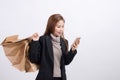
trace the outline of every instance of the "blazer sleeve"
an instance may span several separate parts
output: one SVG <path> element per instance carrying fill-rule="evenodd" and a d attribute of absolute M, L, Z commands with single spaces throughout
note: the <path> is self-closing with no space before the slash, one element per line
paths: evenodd
<path fill-rule="evenodd" d="M 65 44 L 66 48 L 65 46 L 66 49 L 65 50 L 66 54 L 65 52 L 65 59 L 64 57 L 65 61 L 65 65 L 67 65 L 71 63 L 74 57 L 77 53 L 77 50 L 73 51 L 72 50 L 71 48 L 68 52 L 68 41 L 66 40 Z"/>
<path fill-rule="evenodd" d="M 33 63 L 39 64 L 40 62 L 40 57 L 41 47 L 40 40 L 38 41 L 33 41 L 33 39 L 29 45 L 30 46 L 28 52 L 29 50 L 29 52 L 28 56 L 30 61 Z"/>
<path fill-rule="evenodd" d="M 77 50 L 73 51 L 70 49 L 70 51 L 66 54 L 65 59 L 65 65 L 67 65 L 71 63 L 73 59 L 77 52 Z"/>

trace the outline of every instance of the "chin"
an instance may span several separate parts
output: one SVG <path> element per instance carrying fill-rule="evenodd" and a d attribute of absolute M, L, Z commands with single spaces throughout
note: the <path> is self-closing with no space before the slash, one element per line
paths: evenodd
<path fill-rule="evenodd" d="M 59 37 L 60 37 L 60 35 L 56 36 Z"/>
<path fill-rule="evenodd" d="M 57 35 L 57 37 L 60 37 L 62 35 Z"/>

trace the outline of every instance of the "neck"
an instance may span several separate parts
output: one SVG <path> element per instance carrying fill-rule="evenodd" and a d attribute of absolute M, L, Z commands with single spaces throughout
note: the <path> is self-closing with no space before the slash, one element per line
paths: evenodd
<path fill-rule="evenodd" d="M 50 34 L 53 40 L 59 42 L 60 42 L 60 37 L 58 35 L 58 37 L 52 34 Z"/>

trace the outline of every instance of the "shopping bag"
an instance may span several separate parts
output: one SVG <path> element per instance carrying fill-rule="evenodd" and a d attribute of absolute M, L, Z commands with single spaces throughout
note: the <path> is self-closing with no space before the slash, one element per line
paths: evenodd
<path fill-rule="evenodd" d="M 3 49 L 7 58 L 9 59 L 12 65 L 16 68 L 21 71 L 30 72 L 37 71 L 39 67 L 37 64 L 34 64 L 29 61 L 28 56 L 29 52 L 28 54 L 29 46 L 30 41 L 31 43 L 31 38 L 30 37 L 23 39 L 18 39 L 18 35 L 12 35 L 14 36 L 9 36 L 5 38 L 5 39 L 1 44 L 3 47 Z"/>

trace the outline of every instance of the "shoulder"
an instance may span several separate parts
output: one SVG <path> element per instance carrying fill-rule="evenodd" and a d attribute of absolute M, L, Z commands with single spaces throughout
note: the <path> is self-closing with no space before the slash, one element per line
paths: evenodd
<path fill-rule="evenodd" d="M 68 43 L 68 40 L 65 38 L 60 38 L 60 41 L 63 42 Z"/>
<path fill-rule="evenodd" d="M 66 47 L 67 49 L 68 47 L 69 43 L 68 45 L 68 40 L 64 38 L 60 38 L 61 45 Z"/>
<path fill-rule="evenodd" d="M 50 40 L 51 39 L 50 35 L 43 35 L 41 36 L 40 36 L 39 40 L 41 41 Z"/>

